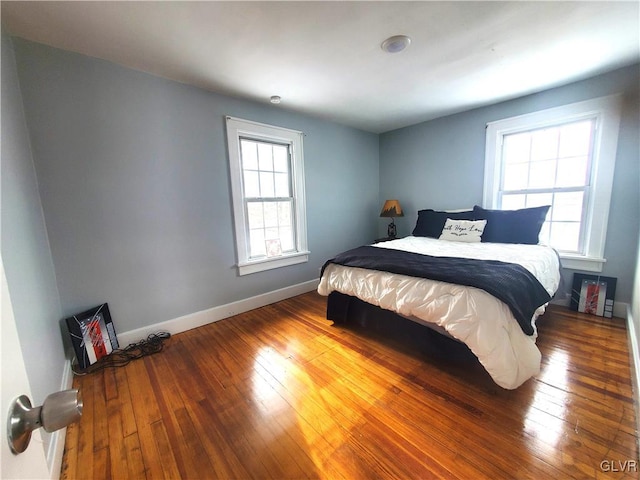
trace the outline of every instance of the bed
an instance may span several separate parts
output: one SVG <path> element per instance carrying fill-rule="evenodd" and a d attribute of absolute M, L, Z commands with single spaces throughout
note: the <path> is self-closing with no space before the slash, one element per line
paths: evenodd
<path fill-rule="evenodd" d="M 434 329 L 467 345 L 497 384 L 506 389 L 515 389 L 540 372 L 541 355 L 536 345 L 537 331 L 536 322 L 557 290 L 560 282 L 560 263 L 557 253 L 551 247 L 537 244 L 537 237 L 549 207 L 511 211 L 486 210 L 477 206 L 472 210 L 454 213 L 422 210 L 418 213 L 418 222 L 411 236 L 356 248 L 340 254 L 325 263 L 318 288 L 320 294 L 329 296 L 327 318 L 338 320 L 337 311 L 345 312 L 345 308 L 338 303 L 347 296 L 390 311 Z"/>

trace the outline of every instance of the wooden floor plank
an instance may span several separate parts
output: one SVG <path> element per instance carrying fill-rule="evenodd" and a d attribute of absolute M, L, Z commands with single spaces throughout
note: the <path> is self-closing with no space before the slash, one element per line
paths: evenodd
<path fill-rule="evenodd" d="M 94 451 L 91 468 L 92 467 L 94 472 L 100 472 L 95 474 L 98 478 L 113 479 L 111 472 L 111 462 L 110 458 L 111 450 L 107 447 Z M 75 479 L 84 478 L 94 478 L 84 468 L 80 468 L 73 478 Z M 133 478 L 133 476 L 128 474 L 129 478 Z"/>
<path fill-rule="evenodd" d="M 71 478 L 68 474 L 68 472 L 78 472 L 78 467 L 77 463 L 78 455 L 78 444 L 79 424 L 75 423 L 68 426 L 66 431 L 65 446 L 63 456 L 63 460 L 61 468 L 60 477 L 63 480 Z"/>
<path fill-rule="evenodd" d="M 127 462 L 127 453 L 123 435 L 122 434 L 122 418 L 120 412 L 115 409 L 111 410 L 108 409 L 108 431 L 109 439 L 108 446 L 109 450 L 110 468 L 113 478 L 124 478 L 129 476 L 129 466 Z M 100 472 L 94 472 L 94 476 L 97 474 Z"/>
<path fill-rule="evenodd" d="M 136 432 L 124 437 L 124 448 L 126 455 L 126 463 L 125 463 L 127 470 L 125 477 L 140 479 L 148 478 L 147 474 L 147 470 L 151 470 L 151 468 L 146 468 L 140 445 L 140 440 L 137 432 Z"/>
<path fill-rule="evenodd" d="M 211 472 L 211 465 L 208 461 L 203 465 L 199 465 L 194 461 L 204 458 L 188 448 L 194 442 L 189 430 L 189 425 L 181 425 L 179 419 L 184 413 L 185 405 L 182 397 L 177 388 L 170 364 L 167 359 L 170 348 L 166 348 L 162 355 L 158 354 L 151 357 L 143 358 L 153 390 L 156 394 L 150 397 L 156 401 L 160 411 L 181 478 L 196 478 L 202 471 Z"/>
<path fill-rule="evenodd" d="M 411 322 L 362 326 L 355 324 L 336 325 L 325 319 L 326 299 L 312 292 L 173 336 L 162 352 L 117 369 L 99 371 L 74 379 L 74 386 L 82 390 L 85 406 L 81 422 L 68 428 L 61 478 L 143 478 L 324 478 L 339 479 L 378 478 L 511 478 L 528 479 L 551 478 L 638 479 L 638 442 L 625 321 L 580 314 L 552 305 L 539 321 L 537 343 L 542 353 L 541 373 L 513 392 L 498 388 L 465 346 L 433 334 Z"/>
<path fill-rule="evenodd" d="M 180 478 L 181 475 L 176 461 L 174 453 L 162 420 L 160 420 L 150 425 L 151 436 L 141 435 L 141 439 L 142 445 L 149 444 L 150 455 L 144 457 L 145 464 L 148 468 L 147 472 L 153 472 L 147 475 L 148 478 L 165 478 L 167 479 Z M 162 471 L 162 475 L 154 472 L 153 467 L 161 467 Z M 156 456 L 154 451 L 154 445 L 158 451 Z"/>
<path fill-rule="evenodd" d="M 77 452 L 73 455 L 74 462 L 67 461 L 66 452 L 63 456 L 63 471 L 66 479 L 74 479 L 84 475 L 87 478 L 92 478 L 95 462 L 93 457 L 94 449 L 94 425 L 103 420 L 100 416 L 96 417 L 94 413 L 96 403 L 101 400 L 104 405 L 104 400 L 98 395 L 96 400 L 94 400 L 94 385 L 103 380 L 100 375 L 89 377 L 76 377 L 74 380 L 74 387 L 79 388 L 81 396 L 83 400 L 83 412 L 80 422 L 70 427 L 77 427 L 78 433 L 75 435 L 66 437 L 65 442 L 65 451 Z M 74 466 L 77 470 L 72 470 Z"/>
<path fill-rule="evenodd" d="M 109 420 L 107 405 L 108 400 L 105 385 L 105 376 L 94 376 L 92 379 L 92 394 L 90 404 L 92 408 L 93 421 L 93 450 L 99 450 L 108 447 L 109 443 L 109 430 L 108 426 Z"/>

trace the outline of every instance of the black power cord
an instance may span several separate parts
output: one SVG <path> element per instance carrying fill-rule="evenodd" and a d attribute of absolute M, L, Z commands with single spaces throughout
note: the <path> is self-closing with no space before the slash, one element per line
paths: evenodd
<path fill-rule="evenodd" d="M 135 343 L 130 344 L 126 347 L 122 349 L 115 349 L 108 355 L 102 358 L 92 365 L 82 370 L 78 369 L 77 361 L 72 362 L 72 370 L 75 375 L 85 375 L 108 368 L 122 367 L 134 360 L 160 352 L 164 347 L 164 342 L 172 336 L 167 332 L 160 332 L 158 333 L 149 335 L 147 338 Z"/>

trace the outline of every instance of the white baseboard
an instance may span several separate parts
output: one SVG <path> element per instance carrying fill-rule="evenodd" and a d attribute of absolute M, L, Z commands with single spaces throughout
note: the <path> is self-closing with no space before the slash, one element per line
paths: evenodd
<path fill-rule="evenodd" d="M 627 319 L 627 312 L 629 308 L 629 304 L 624 302 L 615 302 L 613 310 L 613 316 L 618 318 Z M 570 299 L 554 299 L 549 303 L 557 305 L 568 307 L 570 306 Z"/>
<path fill-rule="evenodd" d="M 47 452 L 46 459 L 50 474 L 50 480 L 57 480 L 60 478 L 66 435 L 66 428 L 63 428 L 52 433 L 50 439 L 49 447 Z M 66 390 L 72 388 L 73 382 L 73 373 L 71 367 L 71 360 L 67 358 L 63 366 L 63 372 L 60 390 Z"/>
<path fill-rule="evenodd" d="M 151 334 L 163 331 L 173 334 L 179 333 L 211 323 L 257 308 L 315 290 L 320 280 L 316 279 L 259 295 L 242 300 L 219 306 L 155 324 L 118 334 L 118 341 L 121 348 L 146 338 Z"/>
<path fill-rule="evenodd" d="M 627 310 L 627 330 L 629 338 L 631 361 L 631 366 L 632 383 L 634 395 L 634 400 L 636 416 L 636 434 L 640 434 L 640 346 L 638 343 L 638 335 L 636 329 L 636 325 L 633 318 L 630 305 Z"/>

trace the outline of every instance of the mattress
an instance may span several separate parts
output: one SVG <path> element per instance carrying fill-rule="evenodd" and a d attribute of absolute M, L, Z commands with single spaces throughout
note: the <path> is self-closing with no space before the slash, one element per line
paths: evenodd
<path fill-rule="evenodd" d="M 526 335 L 506 304 L 481 289 L 449 283 L 374 270 L 344 266 L 330 263 L 326 266 L 317 291 L 324 296 L 334 291 L 353 296 L 373 305 L 395 312 L 408 318 L 416 318 L 442 328 L 452 337 L 466 344 L 498 385 L 506 389 L 514 389 L 540 372 L 541 354 L 536 345 L 537 331 L 534 320 L 545 311 L 546 304 L 538 307 L 531 319 L 534 334 Z M 560 266 L 557 253 L 550 247 L 539 245 L 453 242 L 423 237 L 410 237 L 374 244 L 376 248 L 395 249 L 439 257 L 458 257 L 485 260 L 493 260 L 519 264 L 531 273 L 551 296 L 556 292 L 560 281 Z"/>

